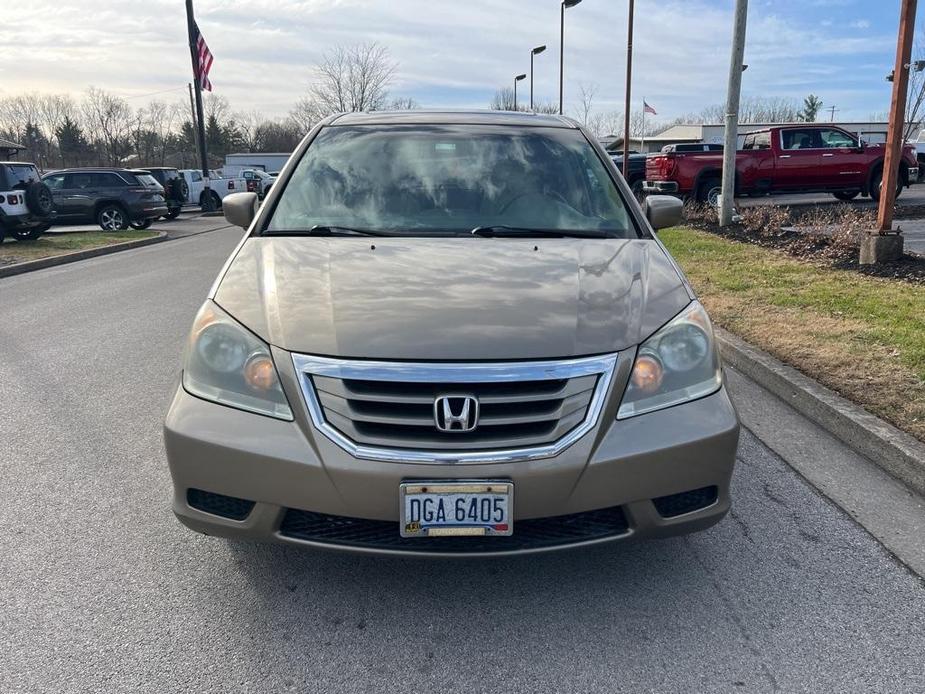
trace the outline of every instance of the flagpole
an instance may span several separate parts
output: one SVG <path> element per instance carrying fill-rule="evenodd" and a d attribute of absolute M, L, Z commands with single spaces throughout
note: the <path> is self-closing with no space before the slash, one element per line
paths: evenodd
<path fill-rule="evenodd" d="M 213 211 L 213 198 L 210 189 L 209 173 L 202 100 L 201 81 L 199 73 L 199 58 L 197 48 L 197 32 L 194 17 L 192 0 L 186 0 L 186 10 L 188 29 L 188 37 L 195 87 L 195 98 L 197 122 L 199 153 L 204 185 L 204 202 L 202 206 L 205 211 Z"/>
<path fill-rule="evenodd" d="M 645 126 L 646 104 L 645 97 L 643 97 L 642 121 L 641 144 L 641 148 L 643 155 L 645 152 L 644 148 L 645 146 Z"/>

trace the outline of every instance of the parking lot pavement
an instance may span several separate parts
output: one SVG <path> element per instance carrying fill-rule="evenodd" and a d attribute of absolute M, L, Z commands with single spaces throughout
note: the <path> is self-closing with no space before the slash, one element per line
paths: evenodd
<path fill-rule="evenodd" d="M 169 238 L 178 238 L 223 228 L 230 226 L 222 217 L 203 217 L 199 209 L 182 212 L 180 216 L 173 220 L 158 220 L 150 227 L 150 231 L 166 231 Z M 46 233 L 50 235 L 94 231 L 100 231 L 100 227 L 95 224 L 64 224 L 54 226 Z"/>
<path fill-rule="evenodd" d="M 878 542 L 749 433 L 743 432 L 731 515 L 711 530 L 687 538 L 625 544 L 555 555 L 491 561 L 415 561 L 344 556 L 204 537 L 179 526 L 170 513 L 171 490 L 160 429 L 177 374 L 180 350 L 196 309 L 240 232 L 230 229 L 1 280 L 0 439 L 0 500 L 0 691 L 7 692 L 503 692 L 925 692 L 925 582 L 895 561 Z"/>

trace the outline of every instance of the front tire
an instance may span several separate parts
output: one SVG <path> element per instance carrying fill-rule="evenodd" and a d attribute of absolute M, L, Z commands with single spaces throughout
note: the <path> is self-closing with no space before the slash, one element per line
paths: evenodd
<path fill-rule="evenodd" d="M 142 230 L 147 229 L 153 224 L 153 219 L 149 218 L 141 221 L 135 221 L 129 223 L 132 229 L 138 230 Z"/>
<path fill-rule="evenodd" d="M 129 217 L 123 208 L 118 205 L 111 204 L 101 207 L 97 214 L 97 222 L 103 231 L 122 231 L 127 229 L 129 225 Z"/>
<path fill-rule="evenodd" d="M 832 193 L 835 198 L 844 201 L 851 201 L 860 194 L 860 191 L 840 191 Z"/>
<path fill-rule="evenodd" d="M 180 214 L 181 208 L 178 207 L 174 208 L 170 208 L 164 218 L 168 220 L 172 220 L 177 218 Z"/>

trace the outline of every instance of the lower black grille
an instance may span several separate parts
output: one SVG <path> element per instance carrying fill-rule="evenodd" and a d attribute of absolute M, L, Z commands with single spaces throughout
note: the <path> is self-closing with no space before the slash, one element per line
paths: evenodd
<path fill-rule="evenodd" d="M 218 494 L 197 489 L 191 488 L 187 492 L 187 501 L 189 505 L 197 510 L 235 520 L 243 520 L 248 516 L 255 505 L 254 501 Z"/>
<path fill-rule="evenodd" d="M 718 497 L 718 488 L 714 486 L 702 488 L 657 498 L 652 500 L 657 510 L 662 517 L 669 518 L 702 509 L 715 503 Z"/>
<path fill-rule="evenodd" d="M 399 522 L 379 521 L 329 515 L 293 509 L 287 510 L 280 529 L 282 536 L 335 545 L 392 550 L 427 552 L 499 552 L 552 547 L 622 535 L 628 533 L 628 523 L 621 507 L 605 509 L 555 517 L 515 521 L 512 536 L 470 537 L 404 538 L 399 535 Z"/>

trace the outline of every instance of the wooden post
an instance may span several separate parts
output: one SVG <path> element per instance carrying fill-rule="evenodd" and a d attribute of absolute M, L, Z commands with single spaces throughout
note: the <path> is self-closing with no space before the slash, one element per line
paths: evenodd
<path fill-rule="evenodd" d="M 881 235 L 892 230 L 893 212 L 899 167 L 902 155 L 903 138 L 910 63 L 916 12 L 917 0 L 901 0 L 901 9 L 890 113 L 887 138 L 887 146 L 882 177 L 882 184 L 878 215 L 878 230 Z"/>

